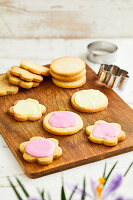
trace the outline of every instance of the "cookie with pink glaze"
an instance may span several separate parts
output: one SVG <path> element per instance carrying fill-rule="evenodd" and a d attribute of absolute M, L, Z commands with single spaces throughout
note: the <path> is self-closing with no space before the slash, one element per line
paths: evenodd
<path fill-rule="evenodd" d="M 50 138 L 46 139 L 43 137 L 33 137 L 28 141 L 24 142 L 20 144 L 19 148 L 22 153 L 23 153 L 23 159 L 27 161 L 28 162 L 32 163 L 36 162 L 41 165 L 48 165 L 53 162 L 53 160 L 57 159 L 62 155 L 62 151 L 61 147 L 58 146 L 58 140 L 54 139 L 55 138 Z"/>
<path fill-rule="evenodd" d="M 105 121 L 101 120 L 97 121 L 96 121 L 94 125 L 91 125 L 86 128 L 86 134 L 89 135 L 88 139 L 94 143 L 103 144 L 107 146 L 114 146 L 118 144 L 118 142 L 123 141 L 125 140 L 126 136 L 125 131 L 124 133 L 121 129 L 121 126 L 117 123 L 109 123 Z"/>
<path fill-rule="evenodd" d="M 45 130 L 55 135 L 72 135 L 76 133 L 83 128 L 83 122 L 80 116 L 77 114 L 73 112 L 67 111 L 54 111 L 56 112 L 52 112 L 45 116 L 43 122 L 43 126 Z"/>

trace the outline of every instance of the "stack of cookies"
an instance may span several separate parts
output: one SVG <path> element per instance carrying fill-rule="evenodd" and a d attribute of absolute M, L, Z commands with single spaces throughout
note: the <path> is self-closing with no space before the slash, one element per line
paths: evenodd
<path fill-rule="evenodd" d="M 43 75 L 48 76 L 49 74 L 49 69 L 45 67 L 38 64 L 32 63 L 26 61 L 22 61 L 20 64 L 20 67 L 16 66 L 12 66 L 11 70 L 7 71 L 6 75 L 8 78 L 9 83 L 19 86 L 23 88 L 30 89 L 30 88 L 39 86 L 39 85 L 43 80 Z"/>
<path fill-rule="evenodd" d="M 75 57 L 61 57 L 63 58 L 59 58 L 53 61 L 50 66 L 50 73 L 52 76 L 52 80 L 54 84 L 60 87 L 65 88 L 75 88 L 83 86 L 86 82 L 86 67 L 85 63 L 82 59 Z"/>

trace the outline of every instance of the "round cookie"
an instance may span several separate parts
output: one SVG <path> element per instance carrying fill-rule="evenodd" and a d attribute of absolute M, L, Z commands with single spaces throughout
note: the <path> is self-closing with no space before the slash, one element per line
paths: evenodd
<path fill-rule="evenodd" d="M 107 107 L 108 103 L 108 98 L 101 92 L 98 90 L 91 89 L 87 90 L 82 90 L 75 93 L 73 95 L 71 98 L 71 102 L 73 107 L 77 110 L 82 112 L 86 112 L 90 113 L 102 111 L 103 110 Z"/>
<path fill-rule="evenodd" d="M 76 75 L 67 77 L 65 76 L 61 76 L 56 74 L 51 71 L 50 73 L 52 76 L 53 77 L 56 79 L 60 81 L 67 82 L 76 81 L 82 78 L 86 75 L 86 70 L 84 69 L 83 71 Z"/>
<path fill-rule="evenodd" d="M 76 81 L 66 82 L 60 81 L 54 78 L 52 78 L 53 83 L 58 86 L 64 88 L 75 88 L 83 86 L 86 82 L 86 76 L 82 76 L 84 77 Z"/>
<path fill-rule="evenodd" d="M 52 112 L 45 116 L 43 120 L 43 126 L 45 130 L 55 135 L 72 135 L 76 133 L 83 128 L 83 122 L 81 118 L 78 114 L 68 111 L 54 111 L 56 112 Z"/>
<path fill-rule="evenodd" d="M 56 74 L 62 76 L 73 76 L 77 74 L 78 74 L 84 70 L 86 65 L 85 64 L 84 60 L 81 59 L 76 57 L 63 57 L 61 58 L 56 59 L 51 63 L 50 67 L 50 71 L 51 71 Z"/>

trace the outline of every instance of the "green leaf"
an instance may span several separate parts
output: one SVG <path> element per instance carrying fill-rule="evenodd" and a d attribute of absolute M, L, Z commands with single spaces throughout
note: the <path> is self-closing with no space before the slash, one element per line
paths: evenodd
<path fill-rule="evenodd" d="M 105 179 L 106 180 L 104 184 L 104 187 L 107 182 L 111 174 L 116 166 L 118 162 L 118 160 L 113 166 Z"/>
<path fill-rule="evenodd" d="M 64 182 L 62 178 L 62 182 L 61 195 L 61 200 L 66 200 L 65 190 L 64 187 Z"/>
<path fill-rule="evenodd" d="M 29 193 L 27 191 L 24 186 L 18 178 L 16 176 L 16 180 L 19 185 L 27 198 L 30 197 Z"/>
<path fill-rule="evenodd" d="M 10 184 L 16 195 L 18 199 L 19 200 L 23 200 L 20 195 L 19 193 L 12 182 L 11 181 L 9 177 L 7 177 Z"/>
<path fill-rule="evenodd" d="M 45 200 L 44 191 L 44 190 L 43 188 L 41 192 L 39 188 L 37 189 L 39 194 L 41 195 L 39 196 L 43 199 L 41 200 Z"/>
<path fill-rule="evenodd" d="M 86 180 L 84 176 L 83 185 L 83 190 L 81 198 L 81 200 L 85 200 L 86 194 Z"/>
<path fill-rule="evenodd" d="M 47 193 L 48 199 L 48 200 L 52 200 L 49 192 Z"/>
<path fill-rule="evenodd" d="M 61 200 L 66 200 L 65 189 L 64 191 L 64 186 L 62 186 L 61 191 Z"/>
<path fill-rule="evenodd" d="M 73 196 L 77 189 L 77 185 L 76 185 L 73 190 L 69 198 L 69 200 L 71 200 Z"/>
<path fill-rule="evenodd" d="M 133 165 L 133 161 L 129 166 L 124 175 L 124 178 L 126 176 Z"/>
<path fill-rule="evenodd" d="M 104 179 L 105 177 L 106 171 L 107 163 L 105 163 L 103 175 Z"/>

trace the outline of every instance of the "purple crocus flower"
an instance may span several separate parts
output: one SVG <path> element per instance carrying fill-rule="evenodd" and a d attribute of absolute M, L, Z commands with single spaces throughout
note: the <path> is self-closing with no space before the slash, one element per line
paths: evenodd
<path fill-rule="evenodd" d="M 107 186 L 104 187 L 102 193 L 102 198 L 100 199 L 104 200 L 105 199 L 115 191 L 119 188 L 122 183 L 123 177 L 121 174 L 116 174 L 112 179 L 107 185 Z M 100 183 L 96 180 L 92 179 L 91 178 L 90 183 L 93 195 L 93 199 L 94 197 L 96 200 L 97 196 L 97 191 L 98 183 Z M 77 187 L 76 193 L 80 194 L 81 196 L 83 192 L 83 190 L 79 188 L 78 189 Z M 75 186 L 71 184 L 67 184 L 68 187 L 72 190 L 73 190 Z M 117 200 L 133 200 L 133 199 L 126 199 L 119 197 L 121 198 L 114 199 Z M 92 198 L 88 193 L 84 194 L 92 199 Z"/>
<path fill-rule="evenodd" d="M 103 199 L 110 195 L 110 194 L 118 189 L 122 183 L 123 177 L 121 174 L 116 174 L 112 179 L 107 186 L 107 187 L 104 188 L 102 193 L 102 197 Z"/>
<path fill-rule="evenodd" d="M 75 187 L 75 185 L 67 183 L 66 184 L 67 186 L 72 192 Z M 77 194 L 82 195 L 83 191 L 83 190 L 77 187 L 76 192 Z M 88 197 L 92 198 L 91 195 L 86 192 L 85 195 Z"/>
<path fill-rule="evenodd" d="M 98 185 L 98 181 L 94 179 L 90 179 L 90 183 L 93 194 L 94 197 L 98 196 L 97 195 L 97 194 L 96 190 Z"/>

